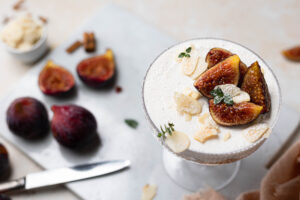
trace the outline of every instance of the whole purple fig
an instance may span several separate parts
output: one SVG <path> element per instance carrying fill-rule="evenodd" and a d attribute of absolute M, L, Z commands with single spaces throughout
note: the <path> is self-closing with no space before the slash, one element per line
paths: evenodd
<path fill-rule="evenodd" d="M 49 130 L 49 121 L 47 111 L 45 107 L 41 102 L 36 99 L 29 97 L 23 97 L 15 100 L 11 103 L 7 111 L 7 123 L 10 130 L 17 135 L 26 138 L 36 138 L 46 134 Z"/>
<path fill-rule="evenodd" d="M 60 106 L 56 105 L 52 105 L 51 109 L 54 113 L 51 123 L 51 128 L 53 135 L 58 142 L 63 145 L 69 147 L 78 147 L 86 143 L 94 136 L 95 136 L 97 128 L 97 124 L 96 120 L 94 116 L 91 112 L 84 108 L 79 106 L 73 105 L 64 105 Z"/>
<path fill-rule="evenodd" d="M 9 158 L 8 152 L 3 144 L 0 143 L 0 178 L 3 179 L 1 178 L 6 178 L 9 174 L 10 169 Z"/>

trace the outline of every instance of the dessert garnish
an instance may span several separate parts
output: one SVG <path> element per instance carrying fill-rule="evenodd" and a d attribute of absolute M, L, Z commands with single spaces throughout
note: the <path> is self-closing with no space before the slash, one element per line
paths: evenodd
<path fill-rule="evenodd" d="M 153 200 L 153 199 L 156 195 L 157 190 L 157 186 L 153 184 L 147 184 L 143 187 L 142 191 L 142 195 L 141 200 Z"/>
<path fill-rule="evenodd" d="M 205 124 L 206 122 L 206 121 L 210 115 L 209 113 L 205 113 L 203 114 L 198 117 L 198 121 L 202 124 Z"/>
<path fill-rule="evenodd" d="M 263 107 L 250 102 L 244 102 L 231 105 L 227 105 L 227 104 L 222 102 L 218 104 L 215 104 L 213 99 L 209 100 L 209 110 L 211 115 L 215 122 L 221 125 L 226 126 L 230 126 L 241 125 L 249 123 L 257 119 L 263 108 Z"/>
<path fill-rule="evenodd" d="M 212 129 L 207 127 L 202 127 L 199 131 L 194 134 L 194 139 L 202 143 L 205 143 L 207 140 L 211 139 L 216 138 L 218 137 L 218 133 L 216 129 Z"/>
<path fill-rule="evenodd" d="M 186 88 L 183 93 L 184 95 L 189 96 L 196 100 L 198 100 L 201 96 L 201 94 L 197 91 L 195 91 L 189 88 Z"/>
<path fill-rule="evenodd" d="M 213 48 L 207 53 L 205 61 L 207 62 L 209 68 L 213 67 L 213 66 L 231 56 L 234 55 L 234 54 L 227 50 L 222 48 Z M 243 79 L 243 78 L 247 71 L 247 66 L 241 61 L 240 60 L 239 67 L 240 73 L 239 83 L 240 85 Z"/>
<path fill-rule="evenodd" d="M 178 56 L 178 58 L 188 57 L 187 58 L 191 57 L 191 55 L 190 54 L 192 50 L 192 47 L 188 47 L 185 51 L 180 53 Z"/>
<path fill-rule="evenodd" d="M 94 52 L 96 49 L 96 44 L 95 37 L 93 32 L 85 32 L 83 35 L 83 44 L 86 51 L 87 52 Z"/>
<path fill-rule="evenodd" d="M 201 113 L 202 109 L 202 104 L 198 101 L 192 97 L 191 96 L 183 95 L 185 94 L 175 92 L 174 98 L 177 106 L 177 111 L 181 114 L 196 115 L 200 113 Z"/>
<path fill-rule="evenodd" d="M 174 130 L 170 136 L 170 134 L 166 136 L 166 139 L 164 140 L 166 144 L 173 152 L 178 153 L 182 152 L 188 149 L 190 145 L 190 141 L 189 137 L 185 134 L 181 132 L 175 131 Z"/>
<path fill-rule="evenodd" d="M 214 100 L 214 104 L 218 104 L 222 102 L 222 100 L 225 104 L 229 105 L 233 105 L 233 101 L 231 96 L 229 94 L 225 94 L 225 96 L 221 88 L 219 87 L 218 87 L 210 92 L 210 94 L 213 96 Z"/>
<path fill-rule="evenodd" d="M 239 80 L 239 66 L 240 58 L 236 55 L 234 55 L 229 57 L 223 61 L 217 64 L 200 75 L 199 77 L 194 83 L 195 88 L 203 95 L 209 98 L 210 98 L 214 97 L 209 93 L 218 85 L 229 84 L 232 84 L 237 85 Z"/>
<path fill-rule="evenodd" d="M 166 133 L 167 133 L 171 136 L 174 131 L 175 131 L 174 126 L 174 124 L 169 122 L 167 125 L 165 123 L 164 128 L 161 126 L 160 127 L 160 131 L 157 135 L 157 137 L 161 138 L 161 136 L 164 140 L 166 137 Z"/>
<path fill-rule="evenodd" d="M 6 116 L 7 123 L 10 130 L 15 134 L 26 139 L 39 138 L 43 136 L 48 133 L 49 129 L 49 124 L 48 115 L 47 111 L 45 107 L 39 100 L 29 97 L 21 97 L 23 98 L 18 98 L 13 101 L 10 105 L 7 111 Z"/>
<path fill-rule="evenodd" d="M 53 63 L 52 61 L 48 61 L 44 68 L 43 69 L 40 73 L 38 82 L 40 90 L 45 94 L 50 95 L 60 95 L 69 93 L 75 85 L 75 80 L 72 74 L 66 69 Z"/>
<path fill-rule="evenodd" d="M 264 113 L 269 112 L 271 105 L 271 101 L 270 96 L 267 85 L 258 62 L 254 62 L 249 68 L 246 74 L 242 83 L 241 89 L 246 92 L 250 95 L 251 102 L 252 102 L 263 107 L 262 113 Z"/>
<path fill-rule="evenodd" d="M 190 47 L 185 50 L 188 52 L 184 52 L 180 53 L 177 59 L 177 62 L 180 63 L 182 70 L 183 73 L 188 76 L 192 76 L 192 75 L 196 69 L 198 64 L 199 58 L 200 58 L 197 52 L 197 51 L 194 50 L 195 47 L 193 46 Z"/>
<path fill-rule="evenodd" d="M 134 129 L 136 129 L 138 125 L 138 122 L 136 120 L 132 119 L 126 119 L 124 120 L 126 124 L 130 127 Z"/>
<path fill-rule="evenodd" d="M 157 135 L 157 137 L 162 138 L 165 142 L 166 144 L 173 152 L 178 153 L 182 152 L 189 148 L 190 144 L 190 140 L 188 136 L 185 134 L 181 132 L 176 131 L 174 128 L 174 124 L 173 123 L 169 123 L 166 125 L 163 126 L 165 127 L 160 126 L 160 131 Z"/>
<path fill-rule="evenodd" d="M 298 46 L 296 46 L 289 49 L 283 50 L 282 53 L 287 59 L 294 61 L 300 61 L 300 45 Z"/>
<path fill-rule="evenodd" d="M 74 105 L 54 105 L 50 108 L 53 112 L 53 117 L 51 123 L 51 128 L 54 138 L 61 144 L 67 147 L 74 148 L 81 147 L 91 141 L 91 140 L 96 134 L 97 128 L 97 124 L 96 120 L 94 116 L 91 112 L 84 108 L 80 106 Z"/>
<path fill-rule="evenodd" d="M 226 104 L 232 105 L 231 103 L 240 103 L 246 101 L 250 101 L 250 97 L 248 93 L 244 91 L 243 91 L 238 87 L 232 84 L 223 84 L 225 85 L 220 85 L 216 86 L 214 90 L 212 90 L 216 92 L 213 93 L 217 93 L 217 95 L 222 97 L 221 92 L 216 91 L 217 89 L 221 89 L 222 93 L 223 91 L 224 102 L 226 103 L 225 100 L 226 100 L 225 98 L 227 95 L 227 99 L 232 99 L 232 102 Z M 214 96 L 215 98 L 215 94 L 211 94 Z"/>
<path fill-rule="evenodd" d="M 82 42 L 78 40 L 76 41 L 69 46 L 66 50 L 67 53 L 72 53 L 76 50 L 81 46 L 82 46 Z"/>
<path fill-rule="evenodd" d="M 231 134 L 232 133 L 228 132 L 224 135 L 223 140 L 224 141 L 226 141 L 230 139 L 231 138 Z"/>
<path fill-rule="evenodd" d="M 259 123 L 252 126 L 245 130 L 243 135 L 246 139 L 248 141 L 252 143 L 256 142 L 258 140 L 264 135 L 268 132 L 269 128 L 269 126 L 265 123 Z"/>
<path fill-rule="evenodd" d="M 115 65 L 113 52 L 111 49 L 107 49 L 105 53 L 106 54 L 96 56 L 82 60 L 77 66 L 76 70 L 79 77 L 84 83 L 90 86 L 95 87 L 101 87 L 111 83 L 115 74 Z"/>
<path fill-rule="evenodd" d="M 42 25 L 37 22 L 32 17 L 28 16 L 21 16 L 14 20 L 11 20 L 3 29 L 0 34 L 0 39 L 6 44 L 10 47 L 21 51 L 27 51 L 33 48 L 34 45 L 41 39 L 43 31 L 43 29 Z"/>

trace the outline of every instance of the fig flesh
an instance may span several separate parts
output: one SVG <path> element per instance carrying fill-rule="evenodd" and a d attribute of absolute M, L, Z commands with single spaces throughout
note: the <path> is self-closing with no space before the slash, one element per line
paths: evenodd
<path fill-rule="evenodd" d="M 7 111 L 7 123 L 10 130 L 17 135 L 27 139 L 33 138 L 37 138 L 42 136 L 49 132 L 49 124 L 48 115 L 47 111 L 45 107 L 41 102 L 36 99 L 29 97 L 23 97 L 15 100 L 11 103 Z"/>
<path fill-rule="evenodd" d="M 114 56 L 112 50 L 108 49 L 105 54 L 89 58 L 81 61 L 77 66 L 77 73 L 80 79 L 86 84 L 93 87 L 100 87 L 105 85 L 109 83 L 113 78 L 115 74 L 115 67 Z"/>
<path fill-rule="evenodd" d="M 212 48 L 207 54 L 205 59 L 208 64 L 208 68 L 210 68 L 222 61 L 231 56 L 234 55 L 234 54 L 227 50 L 222 48 Z M 246 74 L 247 70 L 247 66 L 241 60 L 239 65 L 240 73 L 240 77 L 239 84 L 241 84 L 245 74 Z"/>
<path fill-rule="evenodd" d="M 294 61 L 300 61 L 300 45 L 298 46 L 296 46 L 292 48 L 282 51 L 282 54 L 288 59 Z"/>
<path fill-rule="evenodd" d="M 236 104 L 234 104 L 231 106 L 224 103 L 214 104 L 214 100 L 212 99 L 210 100 L 209 101 L 209 110 L 211 115 L 215 122 L 221 125 L 226 126 L 231 126 L 247 124 L 251 122 L 257 118 L 261 112 L 263 108 L 264 107 L 248 102 L 244 102 Z"/>
<path fill-rule="evenodd" d="M 48 61 L 46 65 L 40 73 L 38 82 L 40 90 L 44 93 L 44 94 L 56 96 L 54 95 L 60 95 L 65 94 L 69 92 L 73 89 L 75 85 L 75 81 L 73 76 L 69 71 L 62 67 L 55 64 L 51 61 Z"/>
<path fill-rule="evenodd" d="M 9 157 L 8 152 L 3 144 L 0 143 L 0 178 L 3 179 L 1 178 L 6 178 L 9 173 L 10 168 L 9 161 Z"/>
<path fill-rule="evenodd" d="M 92 137 L 96 135 L 97 124 L 96 120 L 94 116 L 91 112 L 84 108 L 76 105 L 64 105 L 60 106 L 56 105 L 52 105 L 51 109 L 54 113 L 51 123 L 51 128 L 54 138 L 61 144 L 67 147 L 79 147 L 87 143 Z"/>
<path fill-rule="evenodd" d="M 232 84 L 237 85 L 239 80 L 239 64 L 240 60 L 238 56 L 237 55 L 233 55 L 209 69 L 202 73 L 199 77 L 194 83 L 195 88 L 203 95 L 209 98 L 212 98 L 212 95 L 210 93 L 217 85 L 230 84 Z"/>
<path fill-rule="evenodd" d="M 242 83 L 241 89 L 246 92 L 250 95 L 251 102 L 252 102 L 263 107 L 262 113 L 264 113 L 269 112 L 271 105 L 271 101 L 269 92 L 268 87 L 264 78 L 264 76 L 258 63 L 259 62 L 254 62 L 249 68 L 246 74 Z"/>

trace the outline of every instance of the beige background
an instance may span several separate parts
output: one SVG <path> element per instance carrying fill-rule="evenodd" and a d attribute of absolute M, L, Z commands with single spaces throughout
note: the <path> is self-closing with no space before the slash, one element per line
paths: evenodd
<path fill-rule="evenodd" d="M 35 14 L 44 16 L 48 18 L 49 42 L 53 49 L 69 38 L 76 29 L 87 20 L 95 12 L 108 3 L 111 2 L 128 10 L 140 17 L 147 23 L 149 23 L 178 40 L 183 40 L 196 37 L 209 37 L 209 36 L 226 38 L 240 43 L 248 47 L 256 52 L 264 58 L 274 70 L 280 81 L 283 93 L 283 101 L 289 105 L 300 111 L 300 95 L 298 86 L 300 83 L 300 63 L 295 63 L 287 61 L 280 55 L 280 51 L 285 48 L 293 45 L 300 44 L 300 31 L 299 27 L 300 11 L 300 0 L 264 0 L 266 1 L 252 0 L 241 1 L 217 0 L 208 1 L 202 0 L 164 0 L 147 0 L 143 1 L 139 0 L 115 0 L 111 1 L 107 0 L 100 1 L 92 0 L 51 0 L 45 1 L 31 0 L 27 0 L 24 5 L 23 11 L 29 11 Z M 16 81 L 33 66 L 25 65 L 15 60 L 11 57 L 1 47 L 0 52 L 0 95 L 5 95 Z M 40 170 L 41 169 L 15 148 L 5 142 L 8 148 L 13 168 L 13 173 L 11 178 L 15 178 L 23 176 L 27 173 Z M 13 199 L 63 199 L 65 200 L 77 198 L 61 186 L 53 188 L 17 195 L 12 195 Z M 15 1 L 0 0 L 0 17 L 10 16 L 14 13 L 11 8 Z M 300 132 L 298 129 L 298 136 Z"/>

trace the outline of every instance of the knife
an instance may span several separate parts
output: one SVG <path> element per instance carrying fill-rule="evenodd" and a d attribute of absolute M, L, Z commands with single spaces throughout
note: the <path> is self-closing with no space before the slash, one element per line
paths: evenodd
<path fill-rule="evenodd" d="M 96 163 L 80 165 L 72 167 L 61 168 L 50 170 L 34 173 L 29 174 L 24 177 L 14 180 L 0 184 L 0 193 L 9 192 L 19 190 L 29 190 L 37 188 L 56 185 L 65 183 L 72 182 L 94 177 L 103 175 L 119 171 L 126 168 L 130 166 L 130 160 L 113 160 L 111 161 L 105 161 Z"/>

